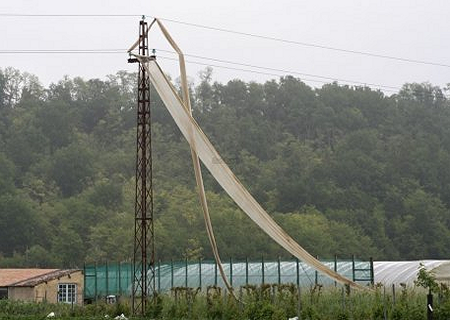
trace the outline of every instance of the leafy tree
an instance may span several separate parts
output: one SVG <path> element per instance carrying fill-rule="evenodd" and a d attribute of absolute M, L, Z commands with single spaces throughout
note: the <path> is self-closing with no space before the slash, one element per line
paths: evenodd
<path fill-rule="evenodd" d="M 428 84 L 405 84 L 398 94 L 389 96 L 366 87 L 343 86 L 333 83 L 313 89 L 297 78 L 287 76 L 261 84 L 237 79 L 224 84 L 213 81 L 211 68 L 201 73 L 199 85 L 190 87 L 195 117 L 230 167 L 268 212 L 303 245 L 319 256 L 355 254 L 390 259 L 445 258 L 449 253 L 447 247 L 450 237 L 450 104 L 445 89 Z M 103 79 L 64 78 L 44 89 L 35 76 L 10 68 L 0 69 L 0 231 L 6 240 L 0 244 L 0 254 L 4 256 L 3 265 L 80 265 L 84 259 L 127 259 L 131 254 L 135 192 L 135 124 L 136 74 L 122 71 Z M 212 257 L 197 196 L 189 147 L 158 96 L 152 93 L 152 128 L 154 207 L 158 257 L 162 259 L 188 257 L 192 259 Z M 289 256 L 237 208 L 205 169 L 204 177 L 217 243 L 223 257 Z"/>
<path fill-rule="evenodd" d="M 72 140 L 74 132 L 73 133 L 74 123 L 73 114 L 68 104 L 62 101 L 51 101 L 46 104 L 37 110 L 34 116 L 34 124 L 39 131 L 43 134 L 49 143 L 50 147 L 50 153 L 53 153 L 57 149 L 67 146 Z"/>
<path fill-rule="evenodd" d="M 446 244 L 450 239 L 450 234 L 448 229 L 445 224 L 448 214 L 439 200 L 421 190 L 417 190 L 405 198 L 404 203 L 405 210 L 401 218 L 395 220 L 395 226 L 397 226 L 397 235 L 395 240 L 396 244 L 399 248 L 401 255 L 411 259 L 418 256 L 432 258 L 444 256 L 449 253 Z"/>
<path fill-rule="evenodd" d="M 15 170 L 14 164 L 7 158 L 4 154 L 0 153 L 0 195 L 13 192 L 15 188 L 14 184 Z"/>
<path fill-rule="evenodd" d="M 133 249 L 133 230 L 134 232 L 133 218 L 132 214 L 120 213 L 108 215 L 108 218 L 95 225 L 90 227 L 88 240 L 89 248 L 86 259 L 89 261 L 104 261 L 108 260 L 115 261 L 121 261 L 130 259 Z"/>
<path fill-rule="evenodd" d="M 19 70 L 9 67 L 8 67 L 2 71 L 2 95 L 3 105 L 10 108 L 14 106 L 20 99 L 21 90 L 23 78 Z"/>
<path fill-rule="evenodd" d="M 40 129 L 33 125 L 29 117 L 24 117 L 18 116 L 13 118 L 13 123 L 11 127 L 9 127 L 5 135 L 5 148 L 8 158 L 13 161 L 19 175 L 24 175 L 30 168 L 34 164 L 38 162 L 42 158 L 42 154 L 47 153 L 49 145 L 48 141 Z"/>
<path fill-rule="evenodd" d="M 54 267 L 57 263 L 56 259 L 52 256 L 50 252 L 40 245 L 34 245 L 27 249 L 24 254 L 25 260 L 25 266 L 29 267 L 40 268 L 49 268 Z"/>
<path fill-rule="evenodd" d="M 30 207 L 20 197 L 9 194 L 0 195 L 0 233 L 2 236 L 2 240 L 0 243 L 0 252 L 8 256 L 12 255 L 15 251 L 20 252 L 24 252 L 27 247 L 30 246 L 35 237 L 34 236 L 36 224 L 36 220 Z"/>
<path fill-rule="evenodd" d="M 112 209 L 117 208 L 121 206 L 123 200 L 122 191 L 122 186 L 117 183 L 110 181 L 102 181 L 94 186 L 88 197 L 90 202 L 96 206 L 102 206 L 106 208 Z"/>
<path fill-rule="evenodd" d="M 307 250 L 314 255 L 318 255 L 330 257 L 336 254 L 343 256 L 348 255 L 348 251 L 361 256 L 374 256 L 377 252 L 370 238 L 362 234 L 361 230 L 351 227 L 346 224 L 328 220 L 319 212 L 313 208 L 309 207 L 304 207 L 301 213 L 296 213 L 277 215 L 276 218 L 284 229 Z"/>
<path fill-rule="evenodd" d="M 438 293 L 439 291 L 439 285 L 436 280 L 434 273 L 432 271 L 428 271 L 425 266 L 421 262 L 420 264 L 419 271 L 417 277 L 417 278 L 414 282 L 415 285 L 421 287 L 428 289 L 430 293 L 433 292 Z"/>
<path fill-rule="evenodd" d="M 3 110 L 6 106 L 6 94 L 5 90 L 6 82 L 6 78 L 2 70 L 0 68 L 0 110 Z"/>
<path fill-rule="evenodd" d="M 79 234 L 72 229 L 66 226 L 62 226 L 56 230 L 56 234 L 52 238 L 52 247 L 51 251 L 53 255 L 58 262 L 58 265 L 66 268 L 81 267 L 85 258 L 86 252 L 85 247 L 81 238 Z"/>
<path fill-rule="evenodd" d="M 62 195 L 66 197 L 74 195 L 82 191 L 84 187 L 88 185 L 90 180 L 94 176 L 93 157 L 93 152 L 86 146 L 77 144 L 73 144 L 56 151 L 54 155 L 51 168 L 49 170 L 49 177 L 55 181 L 61 191 Z"/>

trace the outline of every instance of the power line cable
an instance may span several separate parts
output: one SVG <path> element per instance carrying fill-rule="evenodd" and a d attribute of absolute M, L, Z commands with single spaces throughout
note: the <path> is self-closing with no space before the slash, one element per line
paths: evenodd
<path fill-rule="evenodd" d="M 47 53 L 54 54 L 101 54 L 107 53 L 116 54 L 122 54 L 126 53 L 126 49 L 29 49 L 25 50 L 0 50 L 0 54 L 49 54 Z M 244 72 L 277 77 L 283 76 L 283 74 L 270 72 L 265 72 L 240 68 L 233 67 L 200 62 L 196 61 L 186 60 L 187 63 L 224 69 Z M 358 83 L 365 87 L 374 87 L 378 89 L 383 88 L 383 91 L 388 92 L 397 92 L 403 88 L 399 87 L 396 87 L 384 85 L 366 83 L 348 80 L 343 80 L 333 79 L 336 81 Z M 214 61 L 223 61 L 227 63 L 245 66 L 245 64 L 218 59 L 194 55 L 188 55 L 195 57 L 202 57 L 202 59 Z M 291 74 L 297 73 L 294 71 L 280 69 L 268 68 L 258 66 L 253 66 L 253 67 L 281 72 Z M 301 80 L 315 83 L 328 84 L 329 82 L 321 80 L 302 78 Z M 158 58 L 171 61 L 178 61 L 178 58 L 176 58 L 158 55 Z M 425 97 L 434 97 L 433 94 L 420 93 L 416 92 L 415 95 Z M 173 51 L 158 49 L 158 51 L 173 53 Z M 333 80 L 332 78 L 317 75 L 317 77 Z"/>
<path fill-rule="evenodd" d="M 107 53 L 122 54 L 126 53 L 126 49 L 28 49 L 26 50 L 0 50 L 0 54 L 81 54 L 85 53 L 92 54 L 102 54 Z"/>
<path fill-rule="evenodd" d="M 213 61 L 241 66 L 243 66 L 265 70 L 273 71 L 275 72 L 266 72 L 227 66 L 188 60 L 186 61 L 187 63 L 218 68 L 244 72 L 270 76 L 280 77 L 286 74 L 296 74 L 304 76 L 308 76 L 340 82 L 351 83 L 365 87 L 373 87 L 388 92 L 397 92 L 403 88 L 380 84 L 368 83 L 350 80 L 335 78 L 318 75 L 297 72 L 291 70 L 271 68 L 253 65 L 225 60 L 197 55 L 185 54 L 185 56 L 189 56 L 200 59 Z M 122 54 L 126 53 L 126 49 L 27 49 L 25 50 L 0 50 L 0 54 L 80 54 Z M 328 84 L 330 81 L 326 81 L 302 77 L 301 80 L 315 83 Z M 160 59 L 172 61 L 178 61 L 178 58 L 176 58 L 158 55 Z M 169 50 L 157 49 L 158 51 L 175 54 L 174 52 Z M 417 95 L 424 96 L 424 94 L 414 93 Z M 425 96 L 431 96 L 429 93 Z"/>
<path fill-rule="evenodd" d="M 224 69 L 270 76 L 280 77 L 286 74 L 298 74 L 303 76 L 306 75 L 339 82 L 358 84 L 364 87 L 372 87 L 377 89 L 381 89 L 386 92 L 392 92 L 396 93 L 402 89 L 401 87 L 396 87 L 392 86 L 355 81 L 310 74 L 302 73 L 290 70 L 270 68 L 252 65 L 236 62 L 208 57 L 188 54 L 184 55 L 206 60 L 214 61 L 242 66 L 246 66 L 271 71 L 280 72 L 281 73 L 266 72 L 227 66 L 188 60 L 186 60 L 187 63 Z M 126 49 L 27 49 L 25 50 L 0 50 L 0 54 L 72 54 L 122 54 L 126 53 Z M 326 84 L 331 82 L 326 81 L 301 77 L 302 81 Z M 158 58 L 171 61 L 178 61 L 178 58 L 176 58 L 158 55 Z M 419 93 L 415 93 L 416 96 L 434 96 L 431 94 Z M 157 49 L 158 51 L 175 54 L 174 52 L 169 50 Z"/>
<path fill-rule="evenodd" d="M 143 17 L 143 15 L 129 14 L 25 14 L 5 13 L 0 13 L 0 17 Z"/>
<path fill-rule="evenodd" d="M 258 74 L 272 76 L 280 77 L 282 74 L 271 73 L 245 69 L 211 64 L 199 62 L 195 61 L 185 60 L 186 63 L 194 64 L 198 65 L 215 67 L 219 68 L 245 72 Z M 431 93 L 419 92 L 414 92 L 414 96 L 424 98 L 428 97 L 435 98 L 435 95 Z M 324 84 L 329 84 L 330 82 L 320 80 L 301 78 L 302 81 L 313 82 Z M 384 92 L 391 92 L 397 94 L 403 87 L 391 87 L 395 89 L 383 89 Z M 165 60 L 174 61 L 178 62 L 178 58 L 167 57 L 165 56 L 157 55 L 157 59 L 158 58 Z M 375 89 L 380 89 L 379 85 L 373 85 L 371 86 L 377 88 Z M 370 87 L 366 84 L 363 84 L 363 87 Z M 447 95 L 443 95 L 444 98 L 447 98 Z"/>
<path fill-rule="evenodd" d="M 208 57 L 197 55 L 189 54 L 185 54 L 185 56 L 195 58 L 217 62 L 230 64 L 247 67 L 265 70 L 272 71 L 280 72 L 288 74 L 318 78 L 325 79 L 332 81 L 337 81 L 350 83 L 367 86 L 376 86 L 382 88 L 393 89 L 397 90 L 401 88 L 400 87 L 378 84 L 370 83 L 359 81 L 345 79 L 326 76 L 308 73 L 293 71 L 291 70 L 266 67 L 250 64 L 232 61 Z M 172 51 L 160 49 L 155 49 L 158 51 L 177 54 Z"/>
<path fill-rule="evenodd" d="M 422 64 L 443 67 L 450 68 L 450 64 L 421 60 L 388 55 L 381 54 L 370 52 L 347 49 L 335 47 L 312 43 L 303 42 L 299 41 L 286 39 L 263 35 L 227 29 L 204 25 L 171 19 L 164 18 L 160 18 L 161 20 L 184 25 L 227 33 L 236 34 L 256 38 L 297 45 L 341 52 L 361 55 L 385 59 L 394 60 L 411 63 Z"/>
<path fill-rule="evenodd" d="M 396 61 L 426 65 L 441 67 L 450 68 L 450 64 L 424 60 L 415 59 L 364 51 L 348 49 L 330 46 L 314 43 L 305 42 L 258 34 L 234 30 L 195 23 L 166 18 L 158 18 L 165 21 L 188 26 L 222 32 L 255 38 L 302 46 L 339 52 L 350 54 L 354 54 Z M 0 17 L 142 17 L 155 18 L 150 15 L 124 14 L 26 14 L 4 13 L 0 13 Z"/>
<path fill-rule="evenodd" d="M 365 82 L 313 74 L 284 69 L 280 69 L 255 65 L 210 57 L 190 54 L 185 54 L 186 57 L 190 57 L 198 59 L 222 63 L 263 70 L 272 71 L 270 72 L 260 72 L 253 70 L 238 68 L 233 68 L 225 66 L 208 63 L 202 63 L 194 61 L 188 61 L 189 63 L 220 68 L 254 73 L 263 75 L 276 76 L 280 76 L 280 73 L 285 74 L 329 80 L 329 81 L 322 81 L 305 78 L 302 80 L 320 83 L 328 83 L 330 81 L 343 82 L 356 85 L 369 86 L 386 89 L 393 89 L 389 91 L 396 91 L 401 89 L 401 87 L 379 84 Z M 123 54 L 127 49 L 27 49 L 25 50 L 0 50 L 0 54 L 105 54 Z M 162 49 L 155 49 L 158 51 L 173 54 L 176 52 Z M 178 59 L 157 55 L 163 59 L 176 61 Z"/>
<path fill-rule="evenodd" d="M 185 60 L 186 63 L 194 64 L 198 65 L 215 67 L 216 68 L 226 69 L 230 70 L 246 72 L 251 73 L 269 76 L 271 76 L 279 77 L 283 74 L 267 72 L 246 69 L 227 66 L 213 64 L 200 62 L 197 61 Z M 303 78 L 300 80 L 304 81 L 325 84 L 329 84 L 330 82 L 328 81 L 312 79 L 307 78 Z M 178 58 L 174 58 L 165 56 L 158 55 L 157 57 L 164 60 L 177 61 L 178 61 Z M 396 90 L 392 89 L 383 89 L 383 91 L 394 92 L 396 92 L 402 88 L 396 88 Z M 381 87 L 376 85 L 371 85 L 374 87 L 381 89 Z M 369 85 L 365 84 L 364 85 L 365 87 L 369 87 Z"/>

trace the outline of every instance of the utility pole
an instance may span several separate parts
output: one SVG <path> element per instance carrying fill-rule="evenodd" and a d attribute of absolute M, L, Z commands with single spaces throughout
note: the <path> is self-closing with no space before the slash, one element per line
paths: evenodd
<path fill-rule="evenodd" d="M 143 64 L 138 59 L 129 59 L 128 63 L 139 63 L 138 78 L 137 130 L 136 139 L 137 143 L 136 148 L 136 187 L 135 210 L 135 229 L 133 263 L 132 302 L 133 314 L 144 316 L 146 311 L 148 297 L 155 298 L 155 255 L 153 213 L 152 157 L 151 121 L 150 102 L 150 84 L 148 76 Z M 144 56 L 149 56 L 147 25 L 143 18 L 139 24 L 139 55 Z"/>

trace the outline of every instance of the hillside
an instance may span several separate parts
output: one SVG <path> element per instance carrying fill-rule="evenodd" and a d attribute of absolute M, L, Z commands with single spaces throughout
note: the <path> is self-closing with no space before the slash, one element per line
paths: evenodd
<path fill-rule="evenodd" d="M 260 84 L 235 80 L 224 84 L 211 82 L 211 69 L 201 75 L 201 83 L 192 89 L 194 116 L 228 164 L 256 198 L 295 239 L 313 254 L 323 257 L 356 255 L 378 259 L 448 258 L 450 249 L 450 101 L 444 96 L 445 90 L 426 84 L 405 84 L 399 93 L 389 96 L 369 88 L 341 86 L 334 83 L 315 89 L 290 76 Z M 81 266 L 84 261 L 125 260 L 131 256 L 134 224 L 135 104 L 135 75 L 124 72 L 109 76 L 107 80 L 66 78 L 44 89 L 36 77 L 8 68 L 0 71 L 0 254 L 0 266 Z M 195 181 L 188 146 L 154 92 L 152 98 L 154 181 L 157 252 L 158 259 L 212 258 L 195 189 Z M 223 257 L 245 258 L 288 256 L 244 216 L 205 171 L 205 182 L 219 248 Z"/>

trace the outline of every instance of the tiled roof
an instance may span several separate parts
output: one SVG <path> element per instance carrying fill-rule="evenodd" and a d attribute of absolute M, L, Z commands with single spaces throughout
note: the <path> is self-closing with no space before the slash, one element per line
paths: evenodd
<path fill-rule="evenodd" d="M 0 287 L 15 286 L 34 286 L 40 283 L 62 277 L 72 273 L 81 270 L 75 269 L 0 269 Z"/>

